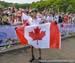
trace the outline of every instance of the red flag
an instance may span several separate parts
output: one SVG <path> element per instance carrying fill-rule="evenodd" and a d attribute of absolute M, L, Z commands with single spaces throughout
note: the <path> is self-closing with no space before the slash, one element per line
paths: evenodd
<path fill-rule="evenodd" d="M 50 23 L 52 24 L 49 23 L 40 25 L 30 26 L 23 26 L 16 29 L 16 31 L 17 35 L 21 42 L 21 44 L 29 44 L 35 47 L 36 48 L 60 48 L 61 44 L 60 38 L 61 40 L 60 35 L 60 34 L 58 26 L 55 22 Z"/>
<path fill-rule="evenodd" d="M 60 43 L 60 34 L 58 26 L 55 22 L 53 22 L 51 23 L 50 32 L 50 48 L 60 48 L 60 45 L 59 47 Z"/>
<path fill-rule="evenodd" d="M 22 26 L 17 28 L 16 29 L 16 33 L 21 43 L 21 44 L 25 45 L 23 44 L 28 44 L 28 42 L 26 38 L 24 36 L 24 27 L 26 26 Z"/>

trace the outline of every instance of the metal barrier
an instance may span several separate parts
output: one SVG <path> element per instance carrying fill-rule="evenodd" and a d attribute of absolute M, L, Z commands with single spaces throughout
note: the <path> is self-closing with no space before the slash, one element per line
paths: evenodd
<path fill-rule="evenodd" d="M 15 27 L 17 27 L 21 25 L 14 26 L 10 26 L 4 25 L 5 26 L 0 26 L 0 46 L 10 45 L 18 43 L 20 43 L 15 41 L 18 40 L 17 35 L 16 37 Z M 63 24 L 58 24 L 61 34 L 61 38 L 62 37 L 70 35 L 74 35 L 75 33 L 75 24 L 71 23 L 67 23 Z M 8 41 L 13 40 L 16 42 L 6 42 L 9 40 L 8 39 L 11 39 Z"/>

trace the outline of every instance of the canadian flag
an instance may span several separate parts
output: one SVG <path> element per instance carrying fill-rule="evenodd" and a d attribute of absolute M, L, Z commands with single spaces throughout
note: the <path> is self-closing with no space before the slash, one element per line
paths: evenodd
<path fill-rule="evenodd" d="M 36 48 L 61 48 L 61 39 L 59 30 L 58 25 L 53 22 L 52 23 L 48 23 L 39 25 L 29 26 L 23 26 L 16 28 L 16 31 L 17 35 L 21 42 L 21 44 L 27 44 L 31 45 Z"/>
<path fill-rule="evenodd" d="M 17 16 L 20 16 L 21 18 L 22 23 L 25 25 L 29 25 L 28 21 L 29 19 L 29 17 L 21 10 L 16 12 Z"/>

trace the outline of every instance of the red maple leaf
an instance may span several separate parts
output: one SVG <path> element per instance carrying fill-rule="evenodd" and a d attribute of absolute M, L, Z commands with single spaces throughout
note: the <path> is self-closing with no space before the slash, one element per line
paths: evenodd
<path fill-rule="evenodd" d="M 37 46 L 38 44 L 38 40 L 42 40 L 42 39 L 45 35 L 45 31 L 39 31 L 42 30 L 38 27 L 37 27 L 33 30 L 35 31 L 29 32 L 29 36 L 34 40 L 37 40 Z"/>

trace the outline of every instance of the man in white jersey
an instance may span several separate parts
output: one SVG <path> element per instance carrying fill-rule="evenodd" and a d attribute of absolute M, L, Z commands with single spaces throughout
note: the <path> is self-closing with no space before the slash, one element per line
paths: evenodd
<path fill-rule="evenodd" d="M 42 18 L 38 17 L 37 16 L 37 12 L 36 11 L 32 11 L 31 14 L 31 18 L 33 19 L 29 20 L 29 24 L 32 25 L 37 25 L 42 24 Z"/>
<path fill-rule="evenodd" d="M 37 11 L 35 10 L 31 12 L 30 17 L 29 15 L 25 15 L 23 12 L 21 17 L 23 21 L 24 20 L 27 21 L 23 24 L 26 26 L 30 25 L 29 26 L 33 25 L 37 25 L 42 24 L 42 20 L 41 22 L 42 19 L 38 17 L 37 16 Z M 31 51 L 32 57 L 30 61 L 31 62 L 35 59 L 34 54 L 33 46 L 31 46 Z M 41 49 L 37 49 L 39 50 L 39 58 L 37 59 L 41 59 Z M 27 25 L 27 24 L 28 24 L 29 25 Z"/>
<path fill-rule="evenodd" d="M 22 12 L 21 19 L 23 24 L 26 25 L 37 25 L 43 23 L 44 23 L 45 20 L 42 19 L 42 17 L 37 17 L 37 12 L 35 11 L 36 12 L 32 11 L 30 15 L 32 16 L 30 16 L 25 12 L 26 13 Z"/>
<path fill-rule="evenodd" d="M 37 12 L 36 11 L 32 11 L 31 14 L 32 20 L 29 20 L 29 24 L 32 25 L 37 25 L 42 24 L 41 18 L 38 18 L 37 16 Z M 32 49 L 34 49 L 32 45 L 31 47 L 32 59 L 29 61 L 31 62 L 35 59 L 34 54 L 34 50 Z M 39 50 L 39 58 L 37 59 L 41 59 L 41 49 L 37 49 Z"/>

